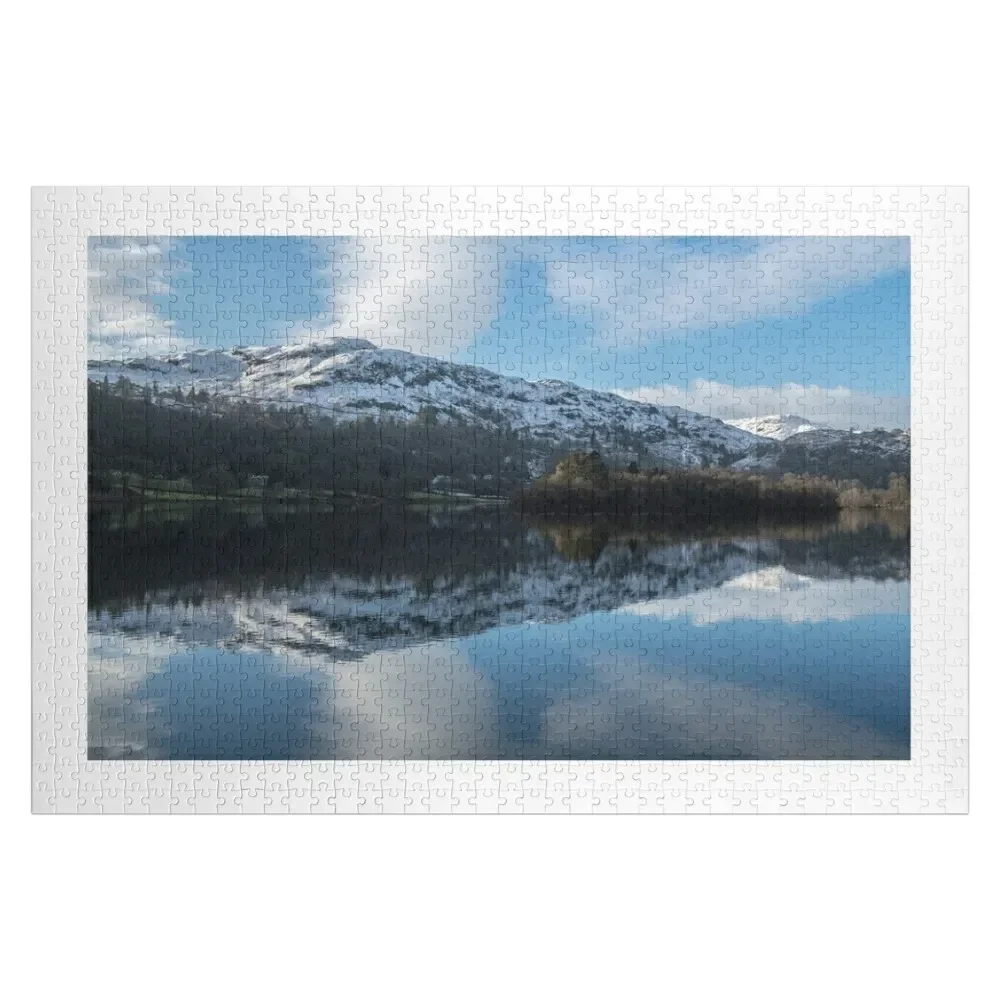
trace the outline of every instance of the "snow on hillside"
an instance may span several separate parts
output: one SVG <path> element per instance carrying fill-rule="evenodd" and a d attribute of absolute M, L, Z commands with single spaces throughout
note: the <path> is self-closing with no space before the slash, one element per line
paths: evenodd
<path fill-rule="evenodd" d="M 153 387 L 163 401 L 196 392 L 220 401 L 242 399 L 273 406 L 313 407 L 344 423 L 365 418 L 409 420 L 432 411 L 438 421 L 457 421 L 486 430 L 513 429 L 539 453 L 594 448 L 621 461 L 636 461 L 646 465 L 680 466 L 721 465 L 743 470 L 804 472 L 884 485 L 889 472 L 909 476 L 909 432 L 879 430 L 856 432 L 835 429 L 791 415 L 724 421 L 673 406 L 660 406 L 556 380 L 530 381 L 471 365 L 459 364 L 393 349 L 380 349 L 364 339 L 331 338 L 301 345 L 195 351 L 123 361 L 92 361 L 87 368 L 90 380 L 116 382 L 122 378 L 141 386 Z"/>
<path fill-rule="evenodd" d="M 602 450 L 671 465 L 728 464 L 762 443 L 759 436 L 703 415 L 672 406 L 657 406 L 555 380 L 532 381 L 498 374 L 482 367 L 453 363 L 393 349 L 379 349 L 365 340 L 333 338 L 322 341 L 285 347 L 193 351 L 158 358 L 89 362 L 89 377 L 94 381 L 126 379 L 143 386 L 155 386 L 158 392 L 205 392 L 214 397 L 241 398 L 269 404 L 314 406 L 345 422 L 366 417 L 394 417 L 407 420 L 432 407 L 440 420 L 457 420 L 486 427 L 505 426 L 528 433 L 542 445 L 596 446 Z"/>
<path fill-rule="evenodd" d="M 756 435 L 779 441 L 784 441 L 796 434 L 818 430 L 824 430 L 829 429 L 827 425 L 810 421 L 794 415 L 769 415 L 761 417 L 736 419 L 724 421 L 729 425 Z"/>

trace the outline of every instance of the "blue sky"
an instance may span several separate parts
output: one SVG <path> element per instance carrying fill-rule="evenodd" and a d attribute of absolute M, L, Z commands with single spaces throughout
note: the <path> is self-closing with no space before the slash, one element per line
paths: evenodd
<path fill-rule="evenodd" d="M 94 238 L 90 246 L 90 357 L 121 358 L 200 348 L 291 343 L 334 335 L 363 337 L 378 345 L 479 365 L 529 379 L 558 378 L 655 402 L 683 405 L 727 419 L 785 411 L 843 426 L 909 426 L 910 282 L 909 240 L 904 237 L 764 237 L 760 238 L 562 237 L 319 238 L 272 237 Z"/>

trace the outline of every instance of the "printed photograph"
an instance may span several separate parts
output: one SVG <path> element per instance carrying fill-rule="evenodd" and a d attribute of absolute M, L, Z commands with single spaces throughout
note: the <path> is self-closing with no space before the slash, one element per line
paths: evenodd
<path fill-rule="evenodd" d="M 177 237 L 91 237 L 88 276 L 88 754 L 90 759 L 235 760 L 898 760 L 910 758 L 910 254 L 908 237 Z"/>

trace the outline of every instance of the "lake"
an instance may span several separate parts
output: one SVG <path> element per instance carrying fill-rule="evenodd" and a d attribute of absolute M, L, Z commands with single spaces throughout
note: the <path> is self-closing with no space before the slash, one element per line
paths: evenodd
<path fill-rule="evenodd" d="M 678 535 L 662 529 L 594 523 L 566 525 L 520 518 L 504 507 L 348 507 L 335 511 L 250 510 L 207 503 L 159 507 L 94 509 L 89 519 L 88 738 L 91 759 L 909 759 L 910 750 L 909 526 L 905 518 L 842 516 L 835 521 Z"/>

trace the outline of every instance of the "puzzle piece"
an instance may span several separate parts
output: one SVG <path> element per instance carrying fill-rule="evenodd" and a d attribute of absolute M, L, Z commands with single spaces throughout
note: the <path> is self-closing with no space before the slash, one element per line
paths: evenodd
<path fill-rule="evenodd" d="M 36 561 L 58 583 L 51 606 L 37 607 L 35 802 L 39 810 L 520 811 L 941 811 L 965 809 L 964 192 L 749 190 L 427 190 L 38 189 L 35 196 L 36 342 L 39 441 Z M 911 288 L 935 289 L 930 314 L 911 314 Z"/>

